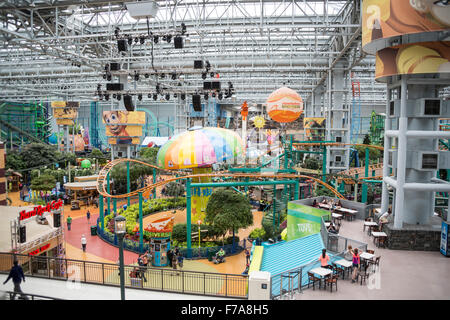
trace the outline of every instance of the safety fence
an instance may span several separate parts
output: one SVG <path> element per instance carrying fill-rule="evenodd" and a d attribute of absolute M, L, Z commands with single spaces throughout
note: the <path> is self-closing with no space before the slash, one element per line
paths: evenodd
<path fill-rule="evenodd" d="M 209 259 L 222 248 L 226 253 L 228 255 L 232 255 L 237 254 L 241 252 L 245 249 L 248 241 L 244 239 L 234 244 L 229 244 L 221 246 L 207 247 L 197 247 L 193 246 L 191 249 L 191 253 L 192 254 L 188 255 L 188 249 L 183 247 L 179 247 L 180 252 L 182 253 L 184 257 L 190 257 L 190 259 Z M 124 239 L 123 244 L 125 250 L 137 253 L 143 253 L 149 251 L 150 249 L 149 243 L 144 241 L 142 250 L 140 250 L 140 245 L 138 241 L 128 239 Z M 103 229 L 101 229 L 99 219 L 97 222 L 97 233 L 99 237 L 108 243 L 114 246 L 118 247 L 118 240 L 116 235 Z"/>
<path fill-rule="evenodd" d="M 227 274 L 179 270 L 167 268 L 141 267 L 134 265 L 125 265 L 124 269 L 125 279 L 125 287 L 130 288 L 186 294 L 248 299 L 248 275 Z M 0 253 L 0 273 L 8 274 L 14 260 L 18 261 L 24 271 L 25 276 L 29 276 L 68 281 L 113 286 L 120 286 L 120 278 L 119 265 L 97 262 L 25 255 L 9 253 Z"/>

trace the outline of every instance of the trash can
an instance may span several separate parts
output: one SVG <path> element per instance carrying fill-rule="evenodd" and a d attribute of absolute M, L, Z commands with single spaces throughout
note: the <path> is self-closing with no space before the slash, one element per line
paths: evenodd
<path fill-rule="evenodd" d="M 91 226 L 91 235 L 93 236 L 97 235 L 97 226 Z"/>

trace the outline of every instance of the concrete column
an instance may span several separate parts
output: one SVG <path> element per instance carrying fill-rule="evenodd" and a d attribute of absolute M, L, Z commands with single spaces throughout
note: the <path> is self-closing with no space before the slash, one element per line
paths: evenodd
<path fill-rule="evenodd" d="M 407 90 L 407 80 L 406 76 L 402 76 L 401 83 L 401 100 L 400 109 L 398 142 L 397 163 L 397 180 L 396 199 L 395 208 L 396 214 L 394 218 L 394 228 L 402 228 L 403 224 L 404 194 L 404 189 L 406 170 L 406 162 L 407 142 L 406 133 L 408 124 L 408 120 L 406 116 Z"/>
<path fill-rule="evenodd" d="M 390 175 L 390 171 L 388 165 L 388 160 L 389 152 L 388 152 L 391 148 L 391 139 L 384 134 L 384 140 L 383 163 L 383 177 L 386 177 Z M 387 211 L 389 206 L 389 194 L 388 187 L 387 183 L 383 181 L 382 186 L 381 212 L 383 213 Z M 390 100 L 392 99 L 391 90 L 387 87 L 387 98 L 386 109 L 385 128 L 385 132 L 391 129 L 391 119 L 388 117 L 389 113 Z"/>

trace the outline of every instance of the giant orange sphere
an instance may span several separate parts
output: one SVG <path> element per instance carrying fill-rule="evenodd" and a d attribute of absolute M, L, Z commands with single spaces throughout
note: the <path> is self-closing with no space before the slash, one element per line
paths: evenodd
<path fill-rule="evenodd" d="M 267 110 L 269 117 L 273 120 L 277 122 L 283 123 L 287 123 L 292 122 L 299 118 L 303 111 L 303 101 L 299 94 L 298 94 L 293 90 L 286 87 L 283 87 L 271 93 L 266 102 L 267 104 Z"/>

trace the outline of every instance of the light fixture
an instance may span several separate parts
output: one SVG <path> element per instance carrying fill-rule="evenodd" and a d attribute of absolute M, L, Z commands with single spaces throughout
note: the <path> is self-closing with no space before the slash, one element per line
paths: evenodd
<path fill-rule="evenodd" d="M 224 95 L 220 92 L 218 95 L 219 100 L 222 100 L 223 96 Z"/>
<path fill-rule="evenodd" d="M 153 100 L 156 101 L 158 96 L 156 95 L 158 94 L 153 94 Z"/>
<path fill-rule="evenodd" d="M 153 41 L 156 45 L 157 44 L 159 40 L 159 35 L 158 37 L 157 35 L 153 37 Z"/>
<path fill-rule="evenodd" d="M 106 101 L 109 101 L 109 94 L 105 94 L 104 97 Z"/>
<path fill-rule="evenodd" d="M 142 94 L 138 94 L 138 100 L 141 101 L 142 101 Z"/>
<path fill-rule="evenodd" d="M 115 33 L 115 37 L 118 38 L 119 36 L 120 28 L 118 27 L 116 27 L 114 33 Z"/>
<path fill-rule="evenodd" d="M 158 82 L 156 85 L 156 91 L 159 95 L 160 91 L 160 85 Z"/>
<path fill-rule="evenodd" d="M 183 36 L 186 32 L 186 25 L 183 23 L 181 23 L 182 32 L 181 30 L 181 32 Z"/>
<path fill-rule="evenodd" d="M 177 93 L 175 93 L 173 94 L 174 98 L 177 98 Z"/>
<path fill-rule="evenodd" d="M 216 97 L 216 93 L 214 92 L 210 95 L 214 98 Z"/>
<path fill-rule="evenodd" d="M 177 75 L 174 71 L 171 76 L 172 80 L 176 80 Z"/>
<path fill-rule="evenodd" d="M 133 40 L 131 36 L 128 36 L 127 40 L 129 45 L 131 45 Z"/>
<path fill-rule="evenodd" d="M 206 72 L 203 72 L 202 75 L 202 79 L 205 80 L 206 78 Z"/>
<path fill-rule="evenodd" d="M 139 72 L 138 74 L 135 70 L 134 79 L 136 81 L 140 80 L 139 79 Z"/>
<path fill-rule="evenodd" d="M 210 75 L 211 78 L 214 78 L 215 75 L 214 72 L 211 72 Z"/>
<path fill-rule="evenodd" d="M 149 74 L 147 73 L 146 72 L 144 76 L 146 77 L 144 78 L 149 78 Z"/>
<path fill-rule="evenodd" d="M 145 42 L 145 37 L 142 36 L 138 39 L 140 40 L 140 44 L 144 44 Z"/>
<path fill-rule="evenodd" d="M 161 73 L 160 78 L 163 79 L 165 78 L 165 74 L 163 73 Z"/>
<path fill-rule="evenodd" d="M 171 42 L 172 36 L 171 35 L 167 35 L 166 39 L 168 44 L 169 43 Z"/>
<path fill-rule="evenodd" d="M 115 99 L 117 98 L 117 95 L 115 94 L 114 93 L 112 97 Z"/>
<path fill-rule="evenodd" d="M 165 96 L 165 99 L 168 100 L 170 99 L 170 95 L 168 92 Z"/>
<path fill-rule="evenodd" d="M 139 38 L 136 38 L 134 39 L 135 43 L 139 42 Z"/>
<path fill-rule="evenodd" d="M 208 96 L 209 97 L 207 93 L 205 94 L 204 95 L 204 99 L 207 100 L 208 100 Z"/>
<path fill-rule="evenodd" d="M 181 94 L 181 100 L 185 100 L 186 96 L 185 94 Z"/>
<path fill-rule="evenodd" d="M 149 93 L 147 97 L 149 98 L 147 99 L 151 99 L 152 95 Z"/>
<path fill-rule="evenodd" d="M 117 94 L 117 100 L 120 101 L 121 99 L 121 94 Z"/>

